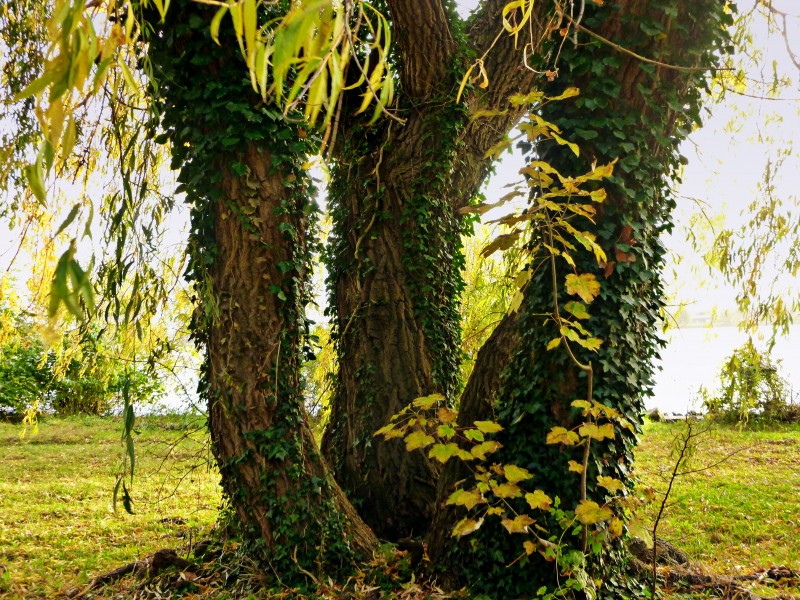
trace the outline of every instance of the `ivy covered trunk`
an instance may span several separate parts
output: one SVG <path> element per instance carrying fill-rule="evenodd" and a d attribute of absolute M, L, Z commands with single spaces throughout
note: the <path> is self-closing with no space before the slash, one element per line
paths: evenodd
<path fill-rule="evenodd" d="M 330 574 L 349 569 L 358 557 L 369 557 L 376 541 L 331 476 L 307 424 L 300 374 L 301 352 L 308 329 L 303 308 L 310 298 L 307 287 L 309 222 L 315 213 L 309 182 L 299 160 L 315 151 L 315 141 L 252 92 L 234 40 L 227 40 L 219 50 L 210 54 L 209 23 L 215 10 L 187 1 L 169 13 L 174 19 L 150 41 L 151 84 L 160 106 L 164 141 L 170 140 L 181 186 L 193 208 L 188 277 L 192 280 L 198 305 L 193 318 L 193 336 L 207 353 L 200 386 L 206 397 L 213 451 L 221 472 L 223 486 L 243 538 L 250 543 L 255 557 L 265 559 L 287 582 L 304 572 Z"/>
<path fill-rule="evenodd" d="M 458 305 L 463 283 L 460 274 L 464 261 L 460 238 L 472 225 L 457 214 L 476 193 L 492 162 L 486 153 L 519 117 L 521 110 L 508 104 L 508 97 L 519 86 L 532 85 L 534 73 L 521 69 L 511 36 L 495 40 L 504 2 L 487 2 L 466 27 L 437 0 L 388 2 L 403 60 L 400 68 L 402 104 L 395 112 L 404 123 L 389 120 L 370 128 L 346 101 L 341 114 L 329 195 L 334 225 L 332 242 L 328 253 L 329 287 L 339 365 L 337 387 L 322 447 L 338 479 L 376 534 L 387 539 L 424 534 L 430 526 L 437 492 L 438 468 L 423 452 L 407 453 L 403 445 L 374 437 L 374 433 L 414 399 L 434 393 L 443 394 L 452 405 L 459 393 L 460 335 Z M 487 61 L 497 80 L 486 93 L 467 87 L 466 102 L 457 104 L 454 97 L 471 53 L 483 53 L 494 44 Z M 483 110 L 489 114 L 476 121 L 469 114 Z"/>
<path fill-rule="evenodd" d="M 602 37 L 662 64 L 653 64 L 580 33 L 577 47 L 568 41 L 560 50 L 558 79 L 544 90 L 550 96 L 559 95 L 568 85 L 581 89 L 578 97 L 546 104 L 536 114 L 562 128 L 582 149 L 579 158 L 566 146 L 547 140 L 533 140 L 530 159 L 546 161 L 564 177 L 577 177 L 597 166 L 616 161 L 612 178 L 602 182 L 607 194 L 594 219 L 577 218 L 572 225 L 596 239 L 608 257 L 601 264 L 590 250 L 578 246 L 569 251 L 574 265 L 558 257 L 553 263 L 541 243 L 554 244 L 546 229 L 533 232 L 533 244 L 541 244 L 530 265 L 545 265 L 534 271 L 518 314 L 506 316 L 495 334 L 509 350 L 499 357 L 481 352 L 463 400 L 459 423 L 465 427 L 477 418 L 495 418 L 505 429 L 497 438 L 504 447 L 492 460 L 524 467 L 534 475 L 530 485 L 559 500 L 561 509 L 572 510 L 583 498 L 603 506 L 615 496 L 597 483 L 601 476 L 629 483 L 637 432 L 616 426 L 613 438 L 591 440 L 586 472 L 586 492 L 582 491 L 579 470 L 584 448 L 545 443 L 545 435 L 554 427 L 576 429 L 585 419 L 571 403 L 577 399 L 595 401 L 615 410 L 638 427 L 647 395 L 651 394 L 654 363 L 661 343 L 657 334 L 664 299 L 660 273 L 665 255 L 659 237 L 671 227 L 671 212 L 675 205 L 671 187 L 681 165 L 678 145 L 699 121 L 700 95 L 708 73 L 725 41 L 723 3 L 716 0 L 696 2 L 638 0 L 600 6 L 587 2 L 583 26 Z M 589 550 L 589 572 L 603 580 L 602 595 L 613 598 L 636 593 L 627 579 L 616 576 L 625 560 L 618 542 L 609 542 L 605 549 L 583 547 L 581 528 L 563 530 L 552 518 L 542 517 L 539 535 L 566 543 L 560 566 L 522 548 L 523 536 L 505 533 L 490 517 L 473 539 L 454 544 L 445 537 L 465 511 L 440 510 L 431 543 L 434 559 L 451 554 L 457 562 L 466 560 L 480 577 L 479 586 L 501 598 L 532 595 L 540 586 L 554 586 L 567 564 Z M 553 350 L 546 347 L 562 335 L 554 315 L 556 302 L 561 306 L 578 298 L 565 288 L 567 274 L 592 274 L 600 284 L 599 296 L 587 306 L 591 316 L 581 324 L 603 343 L 595 353 L 563 338 Z M 442 479 L 440 507 L 463 472 L 453 466 Z M 572 558 L 566 555 L 570 548 L 581 551 Z M 576 365 L 591 366 L 591 386 L 587 370 Z M 515 507 L 521 512 L 527 511 L 524 501 Z M 570 342 L 574 358 L 563 348 Z M 618 503 L 610 507 L 621 516 Z M 518 563 L 513 572 L 506 565 Z"/>

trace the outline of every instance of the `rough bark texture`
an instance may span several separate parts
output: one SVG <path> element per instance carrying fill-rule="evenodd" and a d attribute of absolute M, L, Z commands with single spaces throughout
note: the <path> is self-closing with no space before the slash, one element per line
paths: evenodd
<path fill-rule="evenodd" d="M 212 270 L 213 290 L 217 314 L 210 328 L 208 342 L 209 421 L 215 457 L 221 469 L 223 485 L 243 526 L 255 529 L 270 549 L 289 543 L 295 551 L 299 542 L 306 546 L 299 554 L 307 559 L 328 546 L 345 540 L 362 556 L 373 547 L 375 539 L 328 474 L 305 418 L 299 375 L 299 335 L 297 318 L 300 310 L 297 284 L 277 266 L 297 259 L 294 236 L 285 234 L 287 224 L 295 231 L 297 241 L 305 238 L 305 218 L 302 203 L 287 197 L 282 173 L 274 171 L 268 154 L 251 146 L 241 159 L 251 171 L 247 179 L 225 173 L 216 207 L 215 238 L 219 252 Z M 300 520 L 295 528 L 286 528 L 292 512 L 305 514 L 320 521 L 314 524 Z M 240 207 L 253 207 L 254 214 L 243 220 Z M 308 496 L 309 482 L 319 489 L 316 496 Z M 269 287 L 277 283 L 286 300 Z M 284 203 L 295 204 L 287 210 L 278 211 Z M 333 522 L 340 530 L 326 531 Z"/>
<path fill-rule="evenodd" d="M 581 362 L 594 364 L 594 399 L 619 410 L 633 423 L 639 423 L 644 394 L 651 388 L 651 362 L 657 351 L 655 335 L 661 298 L 659 275 L 663 252 L 657 235 L 668 226 L 671 201 L 665 191 L 666 177 L 674 174 L 674 144 L 686 134 L 685 125 L 696 117 L 683 114 L 689 85 L 699 85 L 700 71 L 651 68 L 636 57 L 621 53 L 608 63 L 574 60 L 581 67 L 571 72 L 569 58 L 562 58 L 562 78 L 549 89 L 553 95 L 568 85 L 579 87 L 583 93 L 572 104 L 549 104 L 538 113 L 568 131 L 591 131 L 594 122 L 601 124 L 597 134 L 580 141 L 581 156 L 578 160 L 566 147 L 544 143 L 536 147 L 536 157 L 546 161 L 567 176 L 586 173 L 594 159 L 601 165 L 619 157 L 614 181 L 607 184 L 609 196 L 594 222 L 581 222 L 581 227 L 596 234 L 610 259 L 605 272 L 598 268 L 591 253 L 573 253 L 578 273 L 596 272 L 604 292 L 589 308 L 592 318 L 585 327 L 605 341 L 596 355 L 572 345 Z M 563 351 L 544 351 L 548 341 L 559 334 L 550 319 L 540 317 L 553 311 L 553 291 L 549 268 L 539 270 L 526 290 L 520 315 L 508 315 L 494 333 L 508 341 L 508 351 L 478 362 L 462 398 L 459 426 L 466 426 L 476 419 L 496 418 L 506 428 L 498 438 L 506 447 L 493 459 L 512 462 L 535 473 L 534 486 L 561 500 L 564 507 L 574 506 L 581 497 L 577 479 L 568 473 L 567 459 L 581 459 L 575 452 L 542 443 L 550 426 L 575 427 L 581 419 L 569 402 L 586 395 L 586 378 Z M 702 44 L 707 6 L 692 8 L 676 22 L 644 0 L 634 0 L 591 9 L 600 16 L 591 22 L 601 36 L 613 40 L 629 40 L 635 50 L 665 62 L 696 67 L 699 52 L 711 53 Z M 521 542 L 495 529 L 480 532 L 476 552 L 462 542 L 453 560 L 462 565 L 467 558 L 482 575 L 482 585 L 498 597 L 517 597 L 530 594 L 555 571 L 544 562 L 533 560 L 511 581 L 505 566 L 521 554 Z M 618 433 L 616 440 L 593 444 L 588 470 L 590 483 L 600 474 L 626 480 L 631 463 L 634 434 Z M 457 467 L 449 468 L 441 480 L 438 510 L 428 546 L 434 563 L 455 548 L 449 532 L 464 512 L 445 509 L 444 502 L 460 474 Z M 648 27 L 662 26 L 665 35 L 655 41 L 632 26 L 646 20 Z M 557 282 L 573 269 L 559 262 Z M 589 490 L 589 497 L 603 502 L 603 492 Z M 602 81 L 603 90 L 593 97 L 592 86 Z M 484 368 L 503 371 L 503 375 L 485 373 Z M 560 303 L 571 299 L 560 289 Z M 697 54 L 683 54 L 688 46 Z M 632 151 L 622 142 L 634 142 Z"/>
<path fill-rule="evenodd" d="M 400 60 L 402 125 L 393 123 L 365 133 L 358 118 L 344 110 L 332 181 L 335 223 L 330 289 L 338 328 L 339 381 L 322 449 L 338 479 L 376 534 L 391 539 L 425 532 L 430 524 L 437 486 L 437 468 L 422 452 L 407 453 L 401 443 L 375 439 L 372 434 L 416 397 L 443 392 L 451 402 L 457 386 L 458 346 L 457 298 L 461 288 L 460 221 L 454 210 L 469 203 L 488 172 L 492 160 L 486 154 L 519 118 L 523 110 L 509 105 L 507 96 L 531 85 L 536 74 L 524 67 L 511 37 L 503 34 L 486 55 L 502 28 L 500 15 L 504 2 L 489 1 L 468 26 L 460 50 L 453 40 L 453 19 L 438 1 L 390 1 L 391 16 L 396 26 Z M 467 63 L 455 64 L 456 55 L 468 47 L 484 57 L 491 84 L 485 89 L 468 89 L 463 110 L 454 104 L 454 96 Z M 470 119 L 478 110 L 497 111 L 492 116 Z M 534 30 L 540 32 L 541 18 L 537 13 Z"/>

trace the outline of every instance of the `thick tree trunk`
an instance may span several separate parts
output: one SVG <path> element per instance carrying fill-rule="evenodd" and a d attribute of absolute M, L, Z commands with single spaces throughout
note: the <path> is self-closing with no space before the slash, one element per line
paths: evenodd
<path fill-rule="evenodd" d="M 361 119 L 344 110 L 330 187 L 335 231 L 328 262 L 330 298 L 334 307 L 340 378 L 322 448 L 338 479 L 377 534 L 388 539 L 423 534 L 429 527 L 436 495 L 437 468 L 422 452 L 407 453 L 401 443 L 374 438 L 373 433 L 416 397 L 441 392 L 452 403 L 459 387 L 460 338 L 458 308 L 463 262 L 460 239 L 463 228 L 455 209 L 467 205 L 488 172 L 491 161 L 486 154 L 519 118 L 522 109 L 508 104 L 508 95 L 532 85 L 534 73 L 522 67 L 522 58 L 509 35 L 498 40 L 503 2 L 489 1 L 467 29 L 468 44 L 479 56 L 494 46 L 485 59 L 492 82 L 487 90 L 469 89 L 463 107 L 453 102 L 465 64 L 455 64 L 456 45 L 452 38 L 453 15 L 446 16 L 439 1 L 389 2 L 397 28 L 402 62 L 401 74 L 405 124 L 385 123 L 375 129 L 365 128 Z M 489 115 L 473 120 L 468 115 L 484 110 Z M 536 20 L 533 29 L 538 32 L 543 23 Z"/>
<path fill-rule="evenodd" d="M 255 539 L 263 540 L 270 563 L 288 566 L 294 561 L 307 570 L 345 566 L 354 554 L 365 555 L 373 546 L 375 539 L 329 475 L 309 429 L 303 407 L 299 350 L 302 294 L 296 282 L 304 280 L 304 267 L 282 272 L 281 265 L 303 265 L 302 247 L 306 231 L 304 201 L 287 194 L 284 174 L 274 169 L 268 154 L 251 146 L 241 162 L 248 166 L 249 174 L 241 178 L 225 172 L 215 210 L 215 241 L 219 250 L 210 273 L 213 286 L 210 297 L 216 313 L 209 326 L 207 367 L 210 428 L 214 453 L 221 470 L 223 486 L 241 523 Z"/>
<path fill-rule="evenodd" d="M 253 545 L 253 554 L 285 582 L 314 573 L 334 574 L 351 568 L 357 559 L 369 556 L 377 541 L 335 482 L 319 452 L 307 423 L 300 374 L 300 347 L 307 328 L 303 309 L 308 299 L 308 218 L 313 212 L 308 181 L 300 165 L 315 148 L 294 123 L 282 118 L 279 110 L 264 105 L 250 87 L 236 41 L 230 36 L 214 53 L 208 30 L 215 10 L 187 0 L 169 10 L 171 20 L 151 37 L 148 55 L 154 78 L 152 85 L 161 113 L 161 125 L 173 147 L 173 162 L 192 208 L 189 277 L 193 282 L 198 304 L 193 321 L 193 336 L 207 354 L 201 380 L 207 400 L 212 447 L 222 475 L 222 484 L 245 539 Z"/>
<path fill-rule="evenodd" d="M 652 364 L 659 347 L 656 333 L 662 301 L 660 274 L 664 253 L 658 235 L 669 226 L 672 201 L 668 186 L 678 167 L 676 147 L 698 115 L 684 112 L 683 106 L 698 106 L 698 89 L 705 75 L 701 66 L 710 65 L 723 33 L 707 34 L 719 21 L 719 2 L 677 3 L 675 15 L 642 0 L 633 0 L 599 7 L 587 3 L 584 24 L 598 35 L 663 62 L 691 67 L 683 70 L 651 65 L 580 34 L 579 38 L 588 48 L 564 46 L 560 55 L 560 77 L 547 93 L 553 95 L 569 85 L 582 89 L 578 99 L 547 104 L 537 114 L 561 127 L 582 148 L 579 160 L 565 147 L 546 142 L 537 144 L 535 159 L 547 161 L 564 175 L 575 176 L 587 172 L 595 160 L 599 165 L 619 158 L 612 180 L 603 183 L 609 195 L 593 223 L 585 219 L 575 226 L 596 235 L 609 260 L 601 270 L 591 252 L 573 251 L 577 273 L 594 273 L 601 282 L 601 295 L 588 307 L 592 317 L 584 326 L 604 342 L 596 354 L 572 344 L 579 361 L 592 364 L 594 382 L 593 399 L 619 410 L 631 423 L 640 424 L 643 400 L 652 388 Z M 520 314 L 507 316 L 495 332 L 512 347 L 504 354 L 480 356 L 462 400 L 459 425 L 467 426 L 477 419 L 495 418 L 506 428 L 498 438 L 505 448 L 492 459 L 525 467 L 535 474 L 532 485 L 561 500 L 563 508 L 573 508 L 581 496 L 579 478 L 569 471 L 567 460 L 581 461 L 581 453 L 543 442 L 551 426 L 575 427 L 581 418 L 570 402 L 587 394 L 587 378 L 563 350 L 544 350 L 550 340 L 560 335 L 549 316 L 554 311 L 551 271 L 546 267 L 537 271 L 527 288 Z M 465 513 L 443 505 L 455 481 L 464 477 L 464 470 L 453 464 L 442 476 L 437 516 L 429 541 L 433 562 L 452 552 L 452 560 L 480 565 L 481 585 L 500 597 L 521 597 L 554 580 L 556 568 L 532 555 L 525 568 L 512 579 L 506 566 L 520 557 L 522 541 L 488 520 L 478 534 L 479 542 L 473 549 L 466 541 L 454 546 L 448 532 Z M 635 434 L 618 429 L 615 439 L 593 443 L 588 468 L 588 497 L 602 504 L 606 496 L 592 483 L 601 475 L 626 480 L 630 472 Z M 565 274 L 576 271 L 560 260 L 557 275 L 559 304 L 574 299 L 563 291 Z"/>

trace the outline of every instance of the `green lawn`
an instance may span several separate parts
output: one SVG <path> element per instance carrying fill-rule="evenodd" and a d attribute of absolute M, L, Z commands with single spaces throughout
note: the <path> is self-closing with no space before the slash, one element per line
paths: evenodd
<path fill-rule="evenodd" d="M 0 423 L 0 562 L 6 569 L 0 580 L 0 598 L 50 598 L 96 575 L 165 547 L 185 549 L 213 525 L 220 497 L 216 473 L 207 467 L 208 449 L 201 421 L 188 417 L 157 417 L 137 421 L 137 471 L 133 488 L 135 515 L 112 511 L 112 490 L 122 455 L 119 419 L 80 418 L 42 420 L 38 433 L 20 436 L 22 426 Z M 717 466 L 679 479 L 659 533 L 715 572 L 733 575 L 772 565 L 785 565 L 800 572 L 800 427 L 768 431 L 742 431 L 722 427 L 703 436 L 691 466 L 697 468 L 717 462 L 730 453 L 740 451 Z M 661 473 L 672 465 L 669 456 L 672 437 L 681 425 L 648 424 L 637 454 L 641 485 L 664 489 Z"/>
<path fill-rule="evenodd" d="M 38 433 L 28 432 L 21 438 L 22 426 L 0 423 L 0 564 L 5 565 L 5 573 L 0 580 L 0 597 L 49 598 L 98 574 L 134 560 L 162 547 L 184 547 L 214 523 L 220 498 L 217 474 L 207 468 L 208 450 L 202 424 L 196 418 L 180 417 L 141 419 L 137 422 L 137 467 L 132 490 L 135 515 L 124 513 L 120 504 L 116 513 L 112 509 L 112 492 L 122 455 L 120 420 L 82 417 L 66 419 L 49 418 L 41 422 Z"/>
<path fill-rule="evenodd" d="M 677 479 L 658 535 L 683 549 L 691 558 L 707 567 L 709 571 L 732 576 L 775 565 L 783 565 L 800 572 L 800 427 L 796 426 L 757 430 L 740 430 L 734 427 L 717 426 L 699 437 L 696 451 L 687 468 L 699 471 Z M 666 489 L 666 476 L 675 462 L 670 457 L 673 437 L 683 424 L 648 423 L 637 454 L 637 470 L 644 486 L 651 486 L 659 491 Z M 651 507 L 646 512 L 651 519 L 656 509 Z"/>

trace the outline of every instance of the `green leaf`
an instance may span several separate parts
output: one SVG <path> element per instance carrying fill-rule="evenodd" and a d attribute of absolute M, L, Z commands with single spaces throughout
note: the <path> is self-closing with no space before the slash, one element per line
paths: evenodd
<path fill-rule="evenodd" d="M 587 312 L 586 307 L 583 303 L 576 301 L 571 301 L 564 304 L 564 309 L 575 317 L 579 319 L 589 319 L 590 317 L 589 313 Z"/>
<path fill-rule="evenodd" d="M 456 443 L 449 443 L 447 444 L 436 444 L 431 447 L 428 456 L 437 460 L 442 463 L 446 463 L 450 458 L 457 454 L 459 448 Z"/>
<path fill-rule="evenodd" d="M 480 430 L 474 429 L 467 429 L 464 431 L 464 435 L 468 440 L 477 442 L 479 443 L 484 441 L 484 434 Z"/>
<path fill-rule="evenodd" d="M 53 237 L 57 236 L 73 222 L 77 215 L 81 207 L 81 203 L 76 203 L 72 208 L 68 215 L 60 225 L 56 231 Z"/>

